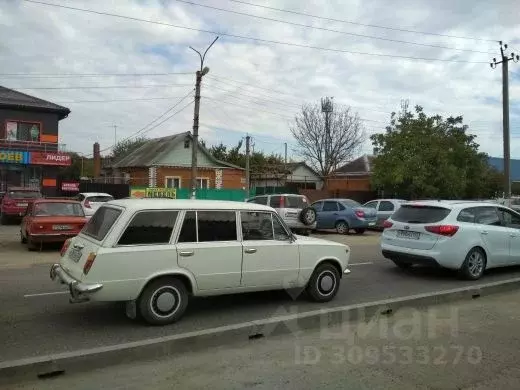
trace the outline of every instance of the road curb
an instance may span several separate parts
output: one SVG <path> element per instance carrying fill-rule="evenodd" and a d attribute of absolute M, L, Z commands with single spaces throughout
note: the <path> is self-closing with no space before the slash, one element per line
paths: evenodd
<path fill-rule="evenodd" d="M 296 337 L 307 329 L 320 329 L 352 321 L 358 321 L 378 315 L 390 315 L 401 308 L 424 308 L 428 306 L 468 299 L 474 299 L 482 296 L 514 290 L 520 288 L 520 277 L 503 281 L 493 282 L 453 289 L 376 301 L 368 303 L 336 307 L 298 313 L 296 305 L 287 309 L 281 306 L 277 315 L 265 319 L 209 329 L 115 345 L 55 354 L 4 362 L 0 362 L 0 383 L 11 383 L 22 380 L 28 380 L 55 374 L 79 372 L 140 360 L 149 360 L 175 353 L 193 351 L 281 334 L 292 334 Z"/>

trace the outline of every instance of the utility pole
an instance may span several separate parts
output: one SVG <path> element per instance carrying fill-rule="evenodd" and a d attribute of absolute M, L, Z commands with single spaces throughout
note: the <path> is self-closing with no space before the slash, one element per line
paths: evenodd
<path fill-rule="evenodd" d="M 286 167 L 287 164 L 287 157 L 288 151 L 287 146 L 288 146 L 286 141 L 284 144 L 284 163 Z"/>
<path fill-rule="evenodd" d="M 250 191 L 250 140 L 251 138 L 248 134 L 246 137 L 246 199 L 250 198 L 249 197 Z"/>
<path fill-rule="evenodd" d="M 214 40 L 208 47 L 203 54 L 202 54 L 191 46 L 189 47 L 198 54 L 200 59 L 200 69 L 196 73 L 194 109 L 192 144 L 192 151 L 191 174 L 191 198 L 196 199 L 197 177 L 197 162 L 198 140 L 199 121 L 200 103 L 200 94 L 202 78 L 205 75 L 209 72 L 209 68 L 204 66 L 204 60 L 207 53 L 219 37 L 217 36 Z"/>
<path fill-rule="evenodd" d="M 505 198 L 508 199 L 511 197 L 511 186 L 510 163 L 510 139 L 509 116 L 509 94 L 508 65 L 509 61 L 518 62 L 520 58 L 519 55 L 512 53 L 508 57 L 504 52 L 507 48 L 507 44 L 503 44 L 503 42 L 499 41 L 500 45 L 501 61 L 496 62 L 496 58 L 493 58 L 493 62 L 489 64 L 493 70 L 496 68 L 498 64 L 502 64 L 502 92 L 503 114 L 503 138 L 504 172 L 504 186 Z"/>
<path fill-rule="evenodd" d="M 324 161 L 323 167 L 328 177 L 330 167 L 330 161 L 331 146 L 330 127 L 329 114 L 333 112 L 333 105 L 332 98 L 326 97 L 321 99 L 321 103 L 322 111 L 325 115 L 325 130 Z"/>

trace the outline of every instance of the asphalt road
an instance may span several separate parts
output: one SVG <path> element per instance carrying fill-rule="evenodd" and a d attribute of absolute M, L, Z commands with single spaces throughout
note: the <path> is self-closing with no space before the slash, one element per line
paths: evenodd
<path fill-rule="evenodd" d="M 48 275 L 49 263 L 58 259 L 58 253 L 54 248 L 32 256 L 17 242 L 16 227 L 12 226 L 7 232 L 3 226 L 0 231 L 0 272 L 0 361 L 11 360 L 40 355 L 115 344 L 254 320 L 296 311 L 300 312 L 317 309 L 324 306 L 301 299 L 294 301 L 285 292 L 271 292 L 196 299 L 192 301 L 183 319 L 176 324 L 163 327 L 151 327 L 126 318 L 122 305 L 93 303 L 71 305 L 63 288 L 51 281 Z M 459 287 L 469 285 L 507 279 L 520 276 L 520 267 L 491 271 L 479 282 L 460 281 L 452 272 L 420 268 L 407 271 L 400 270 L 380 255 L 377 234 L 371 233 L 364 237 L 325 235 L 329 239 L 345 241 L 351 245 L 351 274 L 344 278 L 337 297 L 325 306 L 330 307 L 367 302 Z M 7 260 L 5 249 L 11 254 Z"/>

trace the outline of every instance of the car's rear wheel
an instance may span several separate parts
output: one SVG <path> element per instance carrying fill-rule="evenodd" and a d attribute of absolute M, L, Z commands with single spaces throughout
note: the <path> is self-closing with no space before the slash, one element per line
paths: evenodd
<path fill-rule="evenodd" d="M 311 277 L 307 286 L 306 291 L 311 299 L 316 302 L 327 302 L 333 299 L 337 293 L 340 285 L 340 275 L 336 267 L 328 262 L 324 264 L 320 265 L 316 268 Z"/>
<path fill-rule="evenodd" d="M 362 228 L 356 228 L 358 229 L 354 229 L 355 233 L 359 235 L 364 234 L 366 229 Z"/>
<path fill-rule="evenodd" d="M 26 244 L 27 242 L 27 238 L 23 236 L 22 230 L 21 232 L 20 230 L 20 241 L 22 244 Z"/>
<path fill-rule="evenodd" d="M 37 246 L 35 242 L 31 239 L 30 235 L 27 235 L 27 249 L 30 251 L 35 251 L 37 248 Z"/>
<path fill-rule="evenodd" d="M 0 224 L 5 225 L 9 224 L 8 223 L 8 219 L 6 215 L 2 213 L 0 213 Z"/>
<path fill-rule="evenodd" d="M 336 223 L 336 230 L 338 234 L 347 234 L 349 230 L 349 226 L 346 222 L 342 221 L 340 221 Z"/>
<path fill-rule="evenodd" d="M 316 210 L 309 206 L 310 207 L 305 207 L 300 213 L 300 217 L 299 215 L 300 220 L 303 224 L 307 226 L 312 225 L 315 221 L 316 223 L 317 215 Z"/>
<path fill-rule="evenodd" d="M 185 285 L 180 279 L 173 278 L 163 278 L 152 281 L 146 286 L 139 299 L 138 305 L 139 313 L 146 322 L 152 325 L 164 325 L 172 323 L 180 319 L 184 313 L 187 307 L 189 298 L 187 289 Z"/>
<path fill-rule="evenodd" d="M 459 270 L 459 275 L 463 278 L 469 280 L 476 280 L 482 277 L 485 270 L 487 261 L 485 252 L 481 248 L 475 247 L 470 250 L 467 255 L 464 262 Z"/>

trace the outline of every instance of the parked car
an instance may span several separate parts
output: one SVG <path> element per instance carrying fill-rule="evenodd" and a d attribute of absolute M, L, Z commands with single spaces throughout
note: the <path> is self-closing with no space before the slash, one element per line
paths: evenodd
<path fill-rule="evenodd" d="M 495 203 L 462 201 L 429 201 L 404 203 L 385 223 L 385 228 L 382 235 L 381 248 L 384 257 L 394 262 L 398 267 L 407 268 L 415 264 L 437 266 L 455 270 L 466 279 L 475 280 L 480 278 L 486 269 L 520 264 L 520 214 L 508 208 Z"/>
<path fill-rule="evenodd" d="M 63 242 L 79 233 L 87 221 L 80 203 L 74 200 L 58 199 L 37 199 L 29 205 L 20 225 L 20 234 L 21 242 L 27 244 L 28 250 L 34 250 L 46 243 L 56 243 Z"/>
<path fill-rule="evenodd" d="M 376 226 L 376 212 L 374 209 L 361 206 L 361 204 L 351 199 L 323 199 L 312 204 L 312 206 L 317 212 L 317 224 L 316 229 L 335 229 L 340 234 L 347 234 L 351 228 L 358 234 L 363 234 L 367 228 L 371 228 Z"/>
<path fill-rule="evenodd" d="M 21 219 L 25 213 L 28 206 L 34 200 L 43 197 L 38 189 L 27 187 L 9 187 L 3 196 L 0 208 L 0 222 L 3 224 L 7 224 L 10 219 Z"/>
<path fill-rule="evenodd" d="M 271 195 L 261 195 L 248 199 L 247 202 L 270 206 L 270 207 L 274 208 L 293 232 L 308 235 L 310 231 L 316 229 L 316 212 L 313 208 L 309 206 L 309 201 L 304 195 L 292 194 L 273 194 Z"/>
<path fill-rule="evenodd" d="M 406 200 L 400 199 L 378 199 L 367 202 L 363 206 L 363 207 L 375 209 L 377 214 L 377 222 L 376 227 L 383 229 L 383 222 L 387 219 L 399 208 L 402 203 L 406 202 Z"/>
<path fill-rule="evenodd" d="M 342 276 L 347 270 L 351 249 L 343 244 L 312 238 L 293 235 L 275 210 L 270 207 L 253 203 L 220 201 L 157 199 L 126 199 L 112 201 L 101 206 L 78 236 L 66 241 L 62 250 L 60 263 L 52 265 L 50 277 L 68 285 L 72 303 L 91 301 L 125 301 L 128 317 L 135 318 L 138 312 L 149 324 L 162 325 L 176 321 L 183 315 L 191 296 L 204 296 L 279 289 L 306 290 L 310 298 L 319 302 L 329 302 L 337 293 Z"/>
<path fill-rule="evenodd" d="M 106 202 L 110 201 L 114 199 L 112 195 L 105 193 L 96 193 L 93 192 L 89 193 L 79 193 L 77 196 L 77 200 L 80 201 L 84 211 L 86 217 L 89 218 L 95 213 L 100 206 Z"/>

